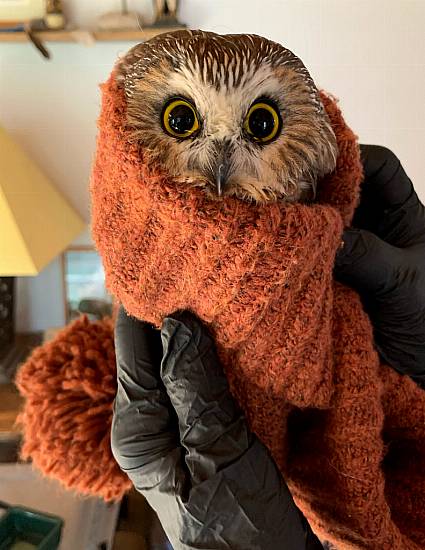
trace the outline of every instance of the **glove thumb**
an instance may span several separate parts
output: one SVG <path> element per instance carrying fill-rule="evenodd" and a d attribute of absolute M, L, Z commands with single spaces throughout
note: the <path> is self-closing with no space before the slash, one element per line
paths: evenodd
<path fill-rule="evenodd" d="M 161 332 L 164 354 L 161 366 L 161 376 L 171 402 L 178 416 L 181 442 L 186 450 L 185 462 L 190 472 L 194 485 L 212 477 L 226 465 L 235 461 L 247 450 L 251 443 L 251 437 L 244 417 L 231 396 L 226 378 L 218 357 L 212 337 L 191 312 L 178 312 L 164 319 Z"/>
<path fill-rule="evenodd" d="M 402 260 L 402 250 L 389 244 L 367 230 L 349 228 L 343 232 L 343 245 L 337 254 L 335 264 L 335 276 L 339 281 L 352 287 L 360 293 L 366 293 L 378 297 L 394 289 L 397 283 L 397 268 Z"/>

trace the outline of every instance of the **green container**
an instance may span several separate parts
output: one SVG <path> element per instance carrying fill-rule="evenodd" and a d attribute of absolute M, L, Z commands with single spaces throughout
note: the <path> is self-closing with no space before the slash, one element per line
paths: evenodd
<path fill-rule="evenodd" d="M 59 546 L 63 524 L 63 520 L 61 518 L 51 515 L 34 511 L 30 509 L 19 507 L 9 507 L 7 511 L 0 519 L 0 550 L 57 550 Z"/>

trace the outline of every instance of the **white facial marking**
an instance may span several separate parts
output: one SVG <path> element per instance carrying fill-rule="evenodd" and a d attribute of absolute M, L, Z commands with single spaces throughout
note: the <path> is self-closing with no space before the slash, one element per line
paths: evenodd
<path fill-rule="evenodd" d="M 213 139 L 237 139 L 241 137 L 243 121 L 250 106 L 260 96 L 280 97 L 281 84 L 269 64 L 265 64 L 258 69 L 245 71 L 241 82 L 236 88 L 234 84 L 233 71 L 228 75 L 228 86 L 225 85 L 225 75 L 221 74 L 219 90 L 214 86 L 206 84 L 206 76 L 204 72 L 201 77 L 197 69 L 198 63 L 189 62 L 172 74 L 169 83 L 169 89 L 179 95 L 190 98 L 195 102 L 197 110 L 204 121 L 203 133 Z"/>

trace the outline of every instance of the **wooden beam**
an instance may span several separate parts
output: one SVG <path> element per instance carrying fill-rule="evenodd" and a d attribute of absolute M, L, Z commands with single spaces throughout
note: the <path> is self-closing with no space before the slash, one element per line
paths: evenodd
<path fill-rule="evenodd" d="M 142 42 L 163 33 L 171 32 L 184 29 L 184 27 L 146 27 L 145 29 L 132 31 L 98 31 L 82 30 L 78 29 L 74 30 L 51 31 L 33 32 L 43 42 L 88 43 L 91 41 L 105 42 L 114 41 L 127 41 Z M 25 32 L 0 32 L 0 42 L 19 43 L 29 41 Z"/>

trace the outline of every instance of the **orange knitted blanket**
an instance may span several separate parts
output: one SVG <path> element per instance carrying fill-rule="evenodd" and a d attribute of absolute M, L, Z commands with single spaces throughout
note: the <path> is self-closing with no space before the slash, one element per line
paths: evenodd
<path fill-rule="evenodd" d="M 333 99 L 322 93 L 322 99 L 337 137 L 339 154 L 336 171 L 320 182 L 318 201 L 312 205 L 275 203 L 257 207 L 233 198 L 217 202 L 207 198 L 200 189 L 189 189 L 174 182 L 143 163 L 143 152 L 126 140 L 125 99 L 112 78 L 104 85 L 96 156 L 91 185 L 93 201 L 93 235 L 104 262 L 108 286 L 130 314 L 160 326 L 162 318 L 177 309 L 190 309 L 211 328 L 234 395 L 245 412 L 253 430 L 267 446 L 283 473 L 296 500 L 319 535 L 342 548 L 409 550 L 425 548 L 425 394 L 409 379 L 380 364 L 374 348 L 370 323 L 355 292 L 333 281 L 333 265 L 343 226 L 349 225 L 355 208 L 362 174 L 358 146 Z M 92 326 L 81 320 L 52 343 L 36 352 L 20 373 L 19 384 L 28 401 L 22 418 L 26 437 L 24 451 L 44 471 L 85 492 L 114 497 L 129 487 L 113 462 L 107 442 L 114 388 L 110 327 L 100 323 Z M 61 439 L 61 427 L 68 435 Z M 41 421 L 45 431 L 36 429 Z"/>

